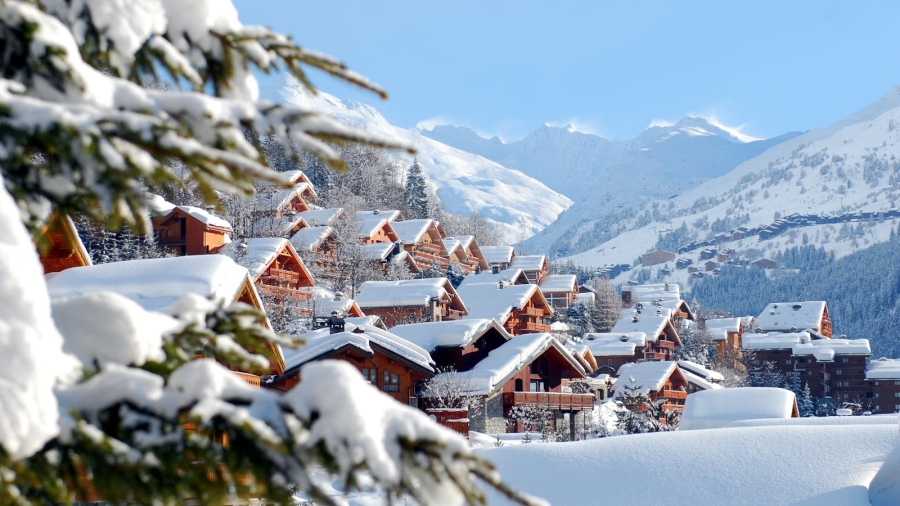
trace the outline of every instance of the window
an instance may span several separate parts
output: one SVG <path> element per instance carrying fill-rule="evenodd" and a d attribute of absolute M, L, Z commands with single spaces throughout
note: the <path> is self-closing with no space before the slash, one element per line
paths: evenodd
<path fill-rule="evenodd" d="M 841 375 L 842 374 L 842 370 L 838 369 L 839 370 L 835 370 L 835 374 L 837 375 Z"/>
<path fill-rule="evenodd" d="M 788 360 L 785 360 L 785 364 L 787 365 L 791 365 L 791 363 L 792 363 L 790 359 L 786 359 Z"/>
<path fill-rule="evenodd" d="M 607 365 L 611 367 L 612 365 L 613 367 L 613 361 L 612 359 L 608 359 L 608 361 Z"/>
<path fill-rule="evenodd" d="M 847 357 L 843 357 L 841 360 L 842 363 L 847 363 L 849 362 L 849 358 Z"/>
<path fill-rule="evenodd" d="M 874 386 L 879 386 L 879 382 L 877 381 L 875 381 L 874 384 Z"/>
<path fill-rule="evenodd" d="M 515 391 L 518 392 L 522 392 L 524 387 L 522 379 L 516 379 L 515 382 Z"/>
<path fill-rule="evenodd" d="M 893 384 L 894 382 L 894 386 L 900 386 L 900 381 L 894 381 Z"/>
<path fill-rule="evenodd" d="M 544 382 L 541 380 L 531 380 L 530 383 L 530 391 L 533 392 L 544 392 Z"/>
<path fill-rule="evenodd" d="M 900 412 L 900 405 L 895 405 L 895 411 Z"/>
<path fill-rule="evenodd" d="M 373 368 L 365 368 L 362 372 L 365 379 L 372 384 L 377 386 L 377 369 Z"/>
<path fill-rule="evenodd" d="M 873 396 L 875 397 L 873 398 L 880 398 L 880 393 L 876 392 L 875 392 Z"/>
<path fill-rule="evenodd" d="M 900 398 L 900 392 L 896 392 L 895 391 L 894 396 Z"/>
<path fill-rule="evenodd" d="M 384 371 L 384 392 L 399 392 L 399 376 L 395 374 Z"/>
<path fill-rule="evenodd" d="M 849 381 L 837 381 L 836 384 L 837 387 L 848 387 L 849 385 Z"/>

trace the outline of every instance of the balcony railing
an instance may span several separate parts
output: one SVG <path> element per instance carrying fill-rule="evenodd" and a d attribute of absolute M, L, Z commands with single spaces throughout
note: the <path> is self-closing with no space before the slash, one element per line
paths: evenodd
<path fill-rule="evenodd" d="M 670 403 L 664 403 L 661 407 L 662 412 L 663 411 L 672 411 L 676 412 L 681 413 L 684 411 L 684 406 L 674 404 Z"/>
<path fill-rule="evenodd" d="M 265 277 L 271 279 L 281 282 L 290 283 L 295 283 L 299 282 L 299 273 L 282 269 L 273 268 L 269 268 Z"/>
<path fill-rule="evenodd" d="M 679 390 L 671 390 L 665 389 L 667 390 L 663 390 L 662 397 L 672 400 L 684 400 L 688 396 L 687 392 Z"/>
<path fill-rule="evenodd" d="M 310 299 L 311 293 L 307 291 L 293 288 L 287 288 L 263 284 L 258 286 L 263 293 L 263 294 L 273 297 L 285 298 L 302 302 Z"/>
<path fill-rule="evenodd" d="M 533 307 L 525 307 L 527 308 L 520 309 L 517 314 L 519 316 L 529 316 L 542 317 L 545 315 L 544 310 Z"/>
<path fill-rule="evenodd" d="M 447 309 L 445 315 L 442 317 L 447 320 L 457 320 L 462 318 L 466 314 L 462 311 L 451 309 Z"/>
<path fill-rule="evenodd" d="M 236 375 L 251 385 L 256 387 L 260 387 L 260 377 L 257 375 L 235 371 L 231 372 Z"/>
<path fill-rule="evenodd" d="M 548 392 L 507 392 L 503 394 L 503 400 L 504 406 L 511 406 L 527 404 L 538 404 L 547 406 L 549 409 L 566 410 L 585 410 L 593 408 L 594 400 L 594 394 L 579 394 Z"/>
<path fill-rule="evenodd" d="M 675 348 L 675 343 L 670 341 L 665 341 L 661 339 L 657 341 L 656 345 L 661 348 L 672 350 L 676 349 Z"/>
<path fill-rule="evenodd" d="M 655 352 L 644 352 L 644 359 L 650 361 L 663 361 L 667 359 L 667 355 L 665 353 Z"/>
<path fill-rule="evenodd" d="M 514 327 L 514 332 L 550 332 L 550 326 L 541 323 L 523 322 L 517 322 Z"/>

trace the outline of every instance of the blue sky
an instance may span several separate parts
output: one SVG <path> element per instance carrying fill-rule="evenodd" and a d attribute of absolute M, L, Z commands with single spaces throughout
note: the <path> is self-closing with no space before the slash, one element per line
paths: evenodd
<path fill-rule="evenodd" d="M 789 131 L 821 127 L 850 115 L 900 83 L 900 48 L 895 35 L 900 13 L 900 2 L 774 1 L 735 2 L 729 1 L 558 1 L 456 0 L 450 2 L 399 0 L 235 0 L 243 22 L 266 25 L 292 35 L 301 45 L 334 55 L 387 89 L 391 98 L 386 102 L 317 74 L 313 81 L 328 93 L 373 104 L 395 125 L 411 127 L 423 120 L 469 126 L 483 133 L 516 140 L 544 123 L 571 125 L 616 140 L 636 136 L 654 120 L 674 121 L 687 114 L 710 116 L 756 137 L 770 137 Z M 280 79 L 266 81 L 263 94 L 274 99 Z"/>

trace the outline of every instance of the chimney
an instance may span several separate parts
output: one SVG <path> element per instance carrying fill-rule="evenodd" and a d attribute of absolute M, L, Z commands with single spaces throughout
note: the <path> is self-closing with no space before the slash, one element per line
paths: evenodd
<path fill-rule="evenodd" d="M 338 311 L 332 311 L 332 316 L 328 318 L 328 327 L 330 331 L 330 334 L 344 332 L 345 328 L 345 320 Z"/>
<path fill-rule="evenodd" d="M 492 264 L 491 271 L 492 274 L 499 274 L 500 269 L 499 266 L 500 265 Z"/>
<path fill-rule="evenodd" d="M 206 204 L 205 209 L 210 215 L 214 215 L 215 213 L 215 206 L 213 205 L 207 205 Z"/>

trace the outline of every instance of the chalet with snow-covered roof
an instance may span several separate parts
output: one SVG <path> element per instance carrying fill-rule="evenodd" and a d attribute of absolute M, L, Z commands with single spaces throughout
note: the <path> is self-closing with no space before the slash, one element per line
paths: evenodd
<path fill-rule="evenodd" d="M 497 287 L 501 285 L 505 286 L 514 285 L 523 285 L 528 284 L 528 280 L 521 269 L 511 269 L 499 270 L 495 269 L 491 271 L 483 271 L 479 273 L 466 276 L 459 286 L 471 286 L 480 284 L 485 285 L 490 285 Z"/>
<path fill-rule="evenodd" d="M 549 274 L 549 262 L 546 255 L 528 255 L 524 256 L 515 256 L 510 263 L 510 268 L 515 269 L 521 269 L 531 284 L 539 284 L 542 279 Z"/>
<path fill-rule="evenodd" d="M 500 270 L 504 270 L 509 268 L 515 256 L 515 252 L 513 246 L 482 246 L 481 251 L 485 259 L 492 268 L 496 268 Z"/>
<path fill-rule="evenodd" d="M 755 267 L 766 269 L 774 269 L 777 263 L 770 259 L 760 259 L 750 263 Z"/>
<path fill-rule="evenodd" d="M 312 185 L 305 183 L 300 183 L 290 188 L 284 189 L 274 189 L 270 193 L 254 195 L 252 202 L 252 213 L 257 216 L 273 216 L 278 217 L 308 211 L 317 198 Z"/>
<path fill-rule="evenodd" d="M 677 256 L 675 254 L 667 251 L 661 250 L 643 254 L 640 257 L 642 266 L 645 267 L 660 264 L 674 260 Z"/>
<path fill-rule="evenodd" d="M 625 307 L 634 307 L 638 309 L 652 309 L 664 308 L 672 311 L 673 322 L 677 325 L 684 320 L 696 320 L 690 308 L 681 295 L 680 284 L 666 282 L 665 283 L 634 285 L 627 285 L 622 287 L 622 300 Z"/>
<path fill-rule="evenodd" d="M 310 227 L 302 229 L 297 232 L 290 237 L 290 241 L 295 250 L 302 256 L 311 259 L 311 266 L 326 270 L 332 268 L 337 259 L 337 235 L 335 230 L 329 226 L 323 226 L 319 227 Z"/>
<path fill-rule="evenodd" d="M 305 173 L 301 170 L 282 171 L 279 175 L 287 180 L 291 185 L 297 185 L 301 183 L 305 183 L 311 186 L 313 186 L 312 182 Z"/>
<path fill-rule="evenodd" d="M 298 213 L 297 216 L 302 218 L 312 227 L 334 226 L 339 221 L 347 218 L 347 215 L 343 208 L 330 208 L 328 209 L 314 209 Z"/>
<path fill-rule="evenodd" d="M 658 309 L 653 312 L 626 309 L 622 311 L 622 316 L 613 327 L 609 333 L 614 334 L 645 333 L 647 344 L 643 353 L 643 360 L 652 361 L 669 361 L 673 359 L 675 348 L 681 346 L 680 337 L 672 322 L 671 313 L 669 309 Z"/>
<path fill-rule="evenodd" d="M 807 301 L 805 302 L 794 302 L 770 303 L 765 309 L 755 320 L 755 330 L 769 333 L 778 332 L 796 332 L 810 330 L 827 338 L 832 337 L 832 324 L 826 302 L 822 301 Z"/>
<path fill-rule="evenodd" d="M 253 221 L 247 235 L 253 237 L 289 237 L 301 230 L 310 226 L 299 213 L 291 213 L 279 217 L 267 216 L 260 217 Z"/>
<path fill-rule="evenodd" d="M 543 404 L 554 412 L 556 423 L 561 423 L 567 416 L 573 430 L 578 412 L 593 410 L 594 394 L 572 393 L 570 383 L 585 380 L 586 373 L 581 365 L 564 346 L 549 334 L 539 333 L 515 337 L 492 351 L 468 371 L 457 373 L 463 394 L 481 398 L 484 403 L 483 409 L 470 413 L 471 429 L 482 432 L 499 433 L 520 431 L 522 427 L 507 426 L 510 411 L 516 406 L 530 404 Z"/>
<path fill-rule="evenodd" d="M 572 354 L 582 365 L 587 373 L 589 375 L 594 373 L 598 368 L 596 360 L 588 346 L 582 343 L 571 343 L 566 345 L 566 347 Z"/>
<path fill-rule="evenodd" d="M 357 303 L 363 312 L 380 316 L 389 328 L 399 324 L 432 321 L 456 320 L 468 315 L 467 307 L 446 277 L 391 281 L 368 281 L 362 284 L 356 298 Z"/>
<path fill-rule="evenodd" d="M 73 221 L 66 215 L 57 211 L 52 213 L 42 226 L 35 240 L 35 244 L 40 255 L 40 260 L 46 274 L 62 271 L 74 267 L 92 266 L 91 258 L 78 234 Z"/>
<path fill-rule="evenodd" d="M 705 320 L 703 324 L 710 337 L 715 343 L 717 354 L 722 360 L 727 360 L 728 364 L 732 367 L 741 356 L 741 338 L 744 331 L 743 318 L 718 318 L 714 319 L 710 318 Z"/>
<path fill-rule="evenodd" d="M 397 242 L 399 238 L 391 222 L 383 218 L 374 217 L 369 219 L 363 219 L 359 221 L 359 234 L 362 239 L 364 244 L 383 243 L 392 243 Z"/>
<path fill-rule="evenodd" d="M 395 222 L 404 221 L 404 218 L 402 214 L 399 210 L 370 210 L 366 211 L 356 211 L 357 217 L 364 220 L 376 218 L 385 219 L 390 222 Z"/>
<path fill-rule="evenodd" d="M 206 210 L 190 206 L 173 206 L 166 214 L 153 218 L 153 230 L 157 237 L 157 243 L 179 256 L 192 255 L 204 255 L 214 253 L 231 239 L 232 227 L 227 221 L 213 214 L 212 208 Z"/>
<path fill-rule="evenodd" d="M 634 387 L 648 395 L 651 400 L 664 400 L 662 410 L 680 412 L 684 411 L 684 403 L 688 396 L 688 382 L 681 370 L 675 362 L 669 361 L 655 362 L 629 363 L 622 366 L 617 373 L 618 379 L 611 387 L 615 397 L 620 397 L 627 391 L 626 387 Z"/>
<path fill-rule="evenodd" d="M 513 338 L 504 328 L 492 319 L 461 319 L 463 320 L 433 322 L 399 325 L 390 328 L 391 332 L 419 346 L 429 352 L 439 370 L 469 371 L 492 351 Z"/>
<path fill-rule="evenodd" d="M 559 274 L 544 276 L 539 283 L 539 287 L 545 297 L 555 310 L 565 310 L 576 301 L 578 293 L 578 285 L 576 275 Z"/>
<path fill-rule="evenodd" d="M 195 294 L 225 303 L 242 302 L 262 311 L 264 307 L 247 269 L 238 265 L 225 255 L 199 255 L 194 256 L 125 261 L 67 269 L 48 278 L 47 285 L 50 296 L 54 299 L 101 292 L 114 292 L 129 298 L 148 311 L 161 311 L 172 310 L 178 300 L 188 294 Z M 279 375 L 284 372 L 284 361 L 280 350 L 273 346 L 270 350 L 270 374 Z M 259 375 L 237 372 L 241 377 L 253 385 L 260 385 Z M 263 324 L 270 326 L 267 318 Z"/>
<path fill-rule="evenodd" d="M 302 335 L 305 344 L 295 350 L 285 350 L 285 373 L 274 381 L 273 386 L 286 391 L 302 381 L 302 366 L 310 362 L 328 359 L 345 361 L 356 367 L 373 386 L 402 403 L 415 406 L 419 403 L 415 398 L 415 387 L 422 381 L 433 376 L 435 371 L 430 355 L 422 348 L 380 328 L 374 326 L 345 324 L 343 329 L 325 327 Z"/>
<path fill-rule="evenodd" d="M 392 263 L 402 265 L 414 275 L 419 275 L 421 271 L 418 265 L 409 253 L 403 249 L 399 243 L 371 243 L 363 246 L 362 253 L 380 266 L 383 270 L 387 270 Z"/>
<path fill-rule="evenodd" d="M 222 253 L 241 265 L 247 268 L 260 294 L 278 301 L 305 301 L 312 297 L 311 287 L 316 286 L 313 277 L 289 241 L 279 238 L 252 238 L 230 243 L 223 248 Z"/>
<path fill-rule="evenodd" d="M 449 256 L 442 238 L 434 220 L 426 219 L 418 219 L 416 220 L 406 220 L 392 223 L 404 248 L 414 258 L 420 269 L 425 270 L 429 269 L 436 265 L 444 272 L 450 263 Z"/>
<path fill-rule="evenodd" d="M 581 342 L 588 348 L 596 363 L 595 370 L 614 376 L 622 365 L 645 360 L 645 354 L 653 353 L 650 347 L 645 332 L 632 332 L 630 333 L 585 333 Z"/>
<path fill-rule="evenodd" d="M 327 293 L 327 291 L 321 290 L 315 298 L 311 299 L 310 304 L 313 316 L 326 318 L 335 315 L 339 316 L 347 320 L 353 318 L 365 318 L 365 314 L 358 305 L 355 300 L 343 297 L 336 297 Z"/>
<path fill-rule="evenodd" d="M 474 236 L 468 235 L 464 236 L 448 237 L 444 239 L 459 241 L 464 251 L 466 259 L 462 264 L 467 267 L 470 272 L 478 272 L 492 269 L 484 256 Z"/>
<path fill-rule="evenodd" d="M 723 388 L 720 382 L 724 381 L 724 376 L 720 373 L 709 369 L 699 364 L 689 361 L 681 361 L 676 362 L 688 383 L 688 394 L 700 391 L 718 389 Z"/>
<path fill-rule="evenodd" d="M 679 431 L 720 428 L 725 427 L 732 423 L 750 420 L 764 420 L 798 418 L 799 414 L 796 397 L 793 392 L 780 388 L 756 387 L 744 387 L 742 388 L 729 388 L 700 391 L 689 395 L 685 402 L 684 411 L 679 422 Z"/>
<path fill-rule="evenodd" d="M 893 413 L 900 412 L 900 359 L 890 359 L 883 357 L 872 361 L 866 367 L 865 379 L 869 393 L 867 400 L 871 405 L 871 411 L 876 414 Z"/>
<path fill-rule="evenodd" d="M 511 334 L 515 336 L 531 333 L 542 333 L 550 331 L 550 320 L 554 314 L 552 308 L 537 286 L 533 284 L 515 285 L 462 283 L 458 290 L 462 298 L 467 301 L 469 312 L 467 318 L 480 319 L 487 318 L 496 320 Z"/>

